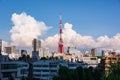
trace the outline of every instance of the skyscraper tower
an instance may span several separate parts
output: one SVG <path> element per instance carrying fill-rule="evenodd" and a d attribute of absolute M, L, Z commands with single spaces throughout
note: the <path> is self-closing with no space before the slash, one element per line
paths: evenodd
<path fill-rule="evenodd" d="M 39 51 L 41 47 L 41 41 L 36 39 L 37 38 L 33 39 L 32 44 L 33 52 L 32 50 L 32 55 L 33 61 L 39 60 Z"/>
<path fill-rule="evenodd" d="M 59 35 L 60 34 L 58 45 L 58 53 L 64 53 L 64 49 L 62 36 L 62 16 L 60 16 L 60 24 L 59 22 L 60 25 Z"/>
<path fill-rule="evenodd" d="M 41 41 L 36 39 L 33 39 L 32 43 L 33 51 L 39 51 L 39 50 L 41 47 Z"/>

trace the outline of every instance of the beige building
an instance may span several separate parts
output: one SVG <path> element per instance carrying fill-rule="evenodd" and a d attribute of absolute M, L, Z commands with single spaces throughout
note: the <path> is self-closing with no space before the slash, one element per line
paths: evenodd
<path fill-rule="evenodd" d="M 109 68 L 111 67 L 111 64 L 117 63 L 119 60 L 119 56 L 115 54 L 113 53 L 115 52 L 111 52 L 110 55 L 106 56 L 105 59 L 105 74 L 108 75 Z"/>
<path fill-rule="evenodd" d="M 96 48 L 92 48 L 94 49 L 91 49 L 91 54 L 93 57 L 96 56 L 97 52 Z"/>

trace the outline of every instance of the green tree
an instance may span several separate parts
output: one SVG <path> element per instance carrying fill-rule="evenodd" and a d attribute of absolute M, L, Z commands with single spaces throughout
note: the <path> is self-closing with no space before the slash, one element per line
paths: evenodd
<path fill-rule="evenodd" d="M 67 67 L 63 66 L 60 66 L 59 70 L 58 74 L 59 73 L 60 80 L 72 80 L 71 72 L 70 71 Z"/>
<path fill-rule="evenodd" d="M 96 69 L 95 69 L 93 74 L 94 76 L 94 80 L 101 80 L 101 78 L 103 74 L 100 72 L 102 71 L 100 71 Z"/>
<path fill-rule="evenodd" d="M 85 75 L 84 70 L 81 66 L 76 68 L 78 79 L 79 80 L 84 80 L 85 79 Z"/>
<path fill-rule="evenodd" d="M 71 74 L 72 80 L 79 80 L 79 76 L 78 75 L 77 70 L 71 70 Z"/>
<path fill-rule="evenodd" d="M 109 72 L 107 78 L 107 79 L 112 80 L 120 80 L 120 62 L 117 63 L 113 64 L 112 64 L 109 70 Z"/>
<path fill-rule="evenodd" d="M 53 80 L 60 80 L 60 77 L 59 76 L 55 76 L 54 75 Z"/>

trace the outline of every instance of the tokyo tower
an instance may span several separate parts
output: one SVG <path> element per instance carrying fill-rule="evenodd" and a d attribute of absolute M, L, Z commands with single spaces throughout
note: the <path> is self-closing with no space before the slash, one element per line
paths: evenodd
<path fill-rule="evenodd" d="M 59 22 L 60 25 L 59 36 L 58 49 L 58 53 L 62 53 L 60 54 L 64 53 L 64 49 L 62 36 L 62 16 L 60 16 L 60 24 Z"/>

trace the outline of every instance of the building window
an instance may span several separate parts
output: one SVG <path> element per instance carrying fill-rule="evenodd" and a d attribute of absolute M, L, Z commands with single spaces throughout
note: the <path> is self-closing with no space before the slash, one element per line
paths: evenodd
<path fill-rule="evenodd" d="M 52 70 L 49 72 L 57 72 L 57 70 Z"/>
<path fill-rule="evenodd" d="M 91 58 L 91 60 L 96 60 L 96 58 Z"/>

